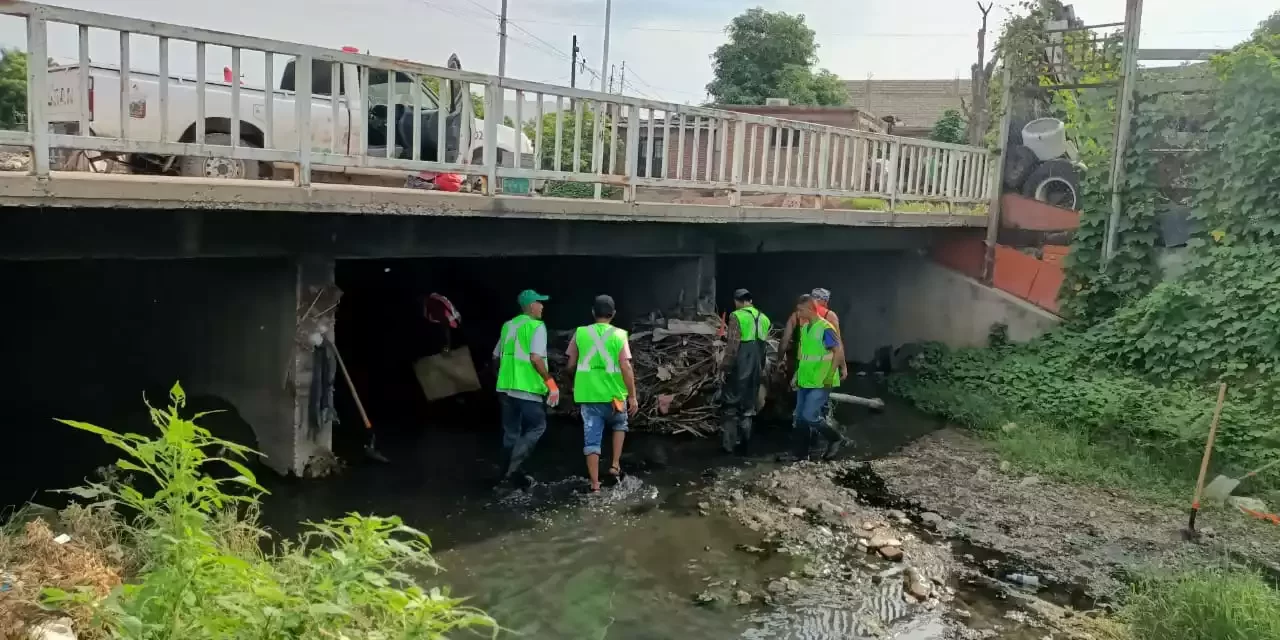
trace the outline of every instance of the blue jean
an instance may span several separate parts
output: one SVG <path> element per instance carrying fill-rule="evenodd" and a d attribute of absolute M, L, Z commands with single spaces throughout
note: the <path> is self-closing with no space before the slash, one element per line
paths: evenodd
<path fill-rule="evenodd" d="M 795 419 L 797 427 L 802 425 L 809 426 L 823 422 L 823 412 L 830 398 L 831 390 L 824 388 L 809 389 L 803 388 L 797 390 L 796 395 Z"/>
<path fill-rule="evenodd" d="M 500 398 L 503 432 L 503 448 L 502 473 L 504 478 L 515 474 L 531 453 L 534 447 L 546 429 L 546 410 L 543 402 L 516 398 L 503 393 Z"/>
<path fill-rule="evenodd" d="M 621 412 L 616 411 L 611 403 L 587 403 L 579 405 L 580 411 L 584 424 L 584 455 L 599 455 L 606 425 L 613 431 L 628 432 L 628 415 L 625 411 Z"/>

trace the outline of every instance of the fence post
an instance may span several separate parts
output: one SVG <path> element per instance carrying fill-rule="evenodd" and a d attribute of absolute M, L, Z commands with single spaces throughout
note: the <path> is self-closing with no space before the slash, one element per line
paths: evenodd
<path fill-rule="evenodd" d="M 485 111 L 483 159 L 487 177 L 486 195 L 492 196 L 498 194 L 497 130 L 498 121 L 501 111 L 500 104 L 503 90 L 494 78 L 486 81 L 485 90 Z"/>
<path fill-rule="evenodd" d="M 635 202 L 637 187 L 635 183 L 638 173 L 637 168 L 639 157 L 640 110 L 635 104 L 627 105 L 628 116 L 625 149 L 626 158 L 625 167 L 627 185 L 624 191 L 624 201 L 631 203 Z M 653 118 L 652 110 L 649 116 Z"/>
<path fill-rule="evenodd" d="M 818 209 L 825 209 L 826 196 L 824 192 L 829 190 L 832 164 L 831 152 L 832 148 L 832 133 L 827 129 L 821 135 L 819 146 L 819 156 L 817 166 L 818 171 L 817 188 L 819 193 L 816 200 Z"/>
<path fill-rule="evenodd" d="M 890 152 L 886 172 L 889 185 L 888 193 L 890 202 L 890 212 L 896 211 L 897 198 L 898 194 L 898 167 L 901 144 L 898 140 L 894 140 L 890 142 Z"/>
<path fill-rule="evenodd" d="M 48 51 L 47 42 L 47 21 L 35 14 L 27 17 L 28 35 L 27 96 L 28 126 L 32 141 L 31 175 L 39 177 L 48 177 L 50 169 L 49 128 L 46 111 L 48 101 L 47 70 Z M 82 131 L 78 135 L 89 135 Z"/>
<path fill-rule="evenodd" d="M 295 104 L 299 137 L 297 170 L 295 180 L 296 186 L 307 187 L 311 186 L 311 160 L 312 134 L 311 128 L 312 76 L 312 56 L 305 54 L 297 56 Z M 203 68 L 197 71 L 203 76 Z"/>
<path fill-rule="evenodd" d="M 729 201 L 730 206 L 737 206 L 741 204 L 744 156 L 747 151 L 746 134 L 746 121 L 740 116 L 735 116 L 736 120 L 733 132 L 733 148 L 731 166 Z"/>

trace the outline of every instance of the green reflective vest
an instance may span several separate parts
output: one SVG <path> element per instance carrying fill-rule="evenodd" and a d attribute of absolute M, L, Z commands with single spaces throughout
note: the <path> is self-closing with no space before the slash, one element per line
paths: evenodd
<path fill-rule="evenodd" d="M 544 323 L 527 315 L 522 314 L 504 324 L 502 331 L 502 342 L 497 385 L 499 391 L 518 391 L 542 395 L 548 392 L 547 385 L 532 363 L 530 350 L 535 333 Z"/>
<path fill-rule="evenodd" d="M 757 309 L 749 306 L 734 311 L 733 315 L 740 324 L 741 342 L 749 342 L 766 339 L 771 327 L 771 320 Z"/>
<path fill-rule="evenodd" d="M 579 360 L 574 376 L 574 403 L 609 403 L 616 399 L 623 400 L 628 396 L 620 365 L 620 358 L 628 339 L 626 332 L 609 324 L 599 323 L 577 328 L 574 339 Z"/>
<path fill-rule="evenodd" d="M 796 383 L 799 388 L 813 389 L 838 386 L 840 381 L 838 366 L 834 361 L 834 353 L 826 348 L 823 342 L 823 334 L 828 329 L 834 330 L 833 325 L 822 319 L 817 319 L 800 328 L 799 353 L 799 361 L 797 366 Z"/>

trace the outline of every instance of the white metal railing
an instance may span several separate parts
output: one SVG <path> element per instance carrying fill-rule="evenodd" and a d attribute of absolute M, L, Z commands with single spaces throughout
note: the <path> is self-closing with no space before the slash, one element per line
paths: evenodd
<path fill-rule="evenodd" d="M 48 176 L 51 148 L 172 158 L 220 158 L 292 166 L 296 185 L 309 187 L 314 171 L 351 169 L 446 172 L 487 177 L 486 193 L 496 193 L 503 178 L 562 181 L 621 187 L 624 201 L 636 201 L 638 188 L 712 189 L 727 192 L 730 204 L 740 204 L 743 194 L 778 194 L 883 199 L 891 208 L 901 201 L 926 200 L 955 204 L 988 202 L 995 185 L 998 156 L 984 149 L 537 83 L 332 49 L 25 2 L 0 3 L 0 13 L 26 18 L 29 61 L 48 60 L 49 23 L 73 24 L 79 32 L 78 65 L 53 70 L 35 63 L 28 66 L 29 113 L 27 131 L 0 131 L 0 144 L 31 147 L 33 175 Z M 435 132 L 423 130 L 424 99 L 448 106 L 451 95 L 471 96 L 472 84 L 484 88 L 484 129 L 472 132 L 473 119 L 460 117 L 457 149 L 449 156 L 447 118 L 437 118 Z M 102 67 L 89 63 L 90 30 L 113 31 L 119 38 L 119 67 Z M 135 37 L 155 38 L 158 47 L 159 73 L 143 73 L 130 68 Z M 171 42 L 195 43 L 196 56 L 194 82 L 174 76 L 170 61 Z M 220 83 L 206 80 L 207 50 L 211 47 L 230 49 L 232 82 Z M 242 55 L 247 52 L 263 55 L 265 89 L 241 86 Z M 294 90 L 273 89 L 278 59 L 294 64 Z M 505 114 L 517 124 L 511 150 L 499 157 L 499 125 Z M 75 113 L 57 112 L 61 99 L 54 91 L 78 92 Z M 327 94 L 313 92 L 313 68 L 330 72 Z M 373 100 L 385 98 L 386 123 L 375 123 Z M 407 75 L 412 98 L 397 100 L 397 82 Z M 370 75 L 385 73 L 386 86 L 370 94 Z M 61 86 L 50 84 L 51 73 L 75 73 L 74 87 L 60 74 Z M 155 83 L 155 95 L 134 95 L 133 88 Z M 210 143 L 211 127 L 226 135 L 227 144 Z M 75 124 L 72 133 L 51 131 L 51 124 Z M 473 155 L 469 141 L 481 135 L 483 151 Z M 433 78 L 440 96 L 419 89 Z M 436 148 L 423 148 L 422 140 L 434 132 Z M 514 113 L 503 113 L 507 97 L 515 97 Z M 518 132 L 531 123 L 528 148 Z M 376 135 L 386 138 L 382 149 L 369 143 Z M 114 81 L 118 95 L 100 95 Z M 409 132 L 399 122 L 412 113 Z M 158 122 L 148 114 L 148 102 L 158 114 Z"/>

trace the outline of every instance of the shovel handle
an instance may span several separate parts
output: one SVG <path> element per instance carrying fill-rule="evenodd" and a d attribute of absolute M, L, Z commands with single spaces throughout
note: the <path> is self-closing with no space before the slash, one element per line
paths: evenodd
<path fill-rule="evenodd" d="M 330 342 L 340 369 L 346 382 L 366 429 L 372 429 L 371 423 L 361 401 L 355 386 L 336 344 Z"/>
<path fill-rule="evenodd" d="M 1225 383 L 1220 383 L 1216 406 L 1211 423 L 1210 431 L 1207 439 L 1193 499 L 1192 510 L 1199 510 L 1205 478 L 1209 464 L 1212 450 L 1220 420 L 1225 398 L 1227 387 Z M 1194 523 L 1194 511 L 1191 522 Z"/>

